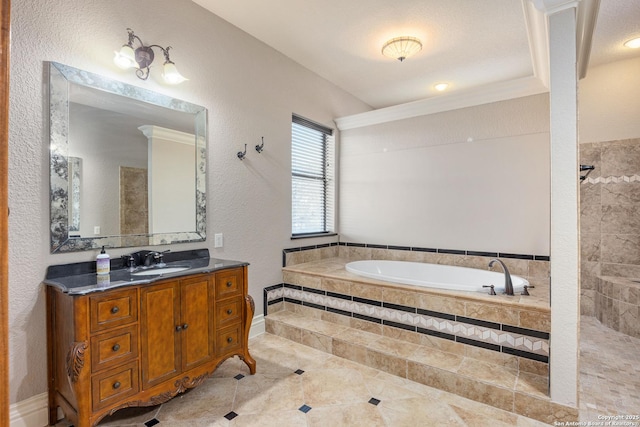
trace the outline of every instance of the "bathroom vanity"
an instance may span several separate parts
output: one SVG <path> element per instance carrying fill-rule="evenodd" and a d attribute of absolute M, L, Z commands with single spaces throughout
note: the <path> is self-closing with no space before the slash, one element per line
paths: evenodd
<path fill-rule="evenodd" d="M 50 267 L 46 277 L 49 390 L 49 424 L 56 425 L 58 406 L 76 427 L 94 426 L 104 417 L 122 408 L 160 404 L 189 389 L 197 386 L 210 376 L 223 361 L 233 356 L 239 356 L 247 365 L 251 374 L 255 373 L 256 365 L 248 350 L 248 335 L 255 308 L 253 300 L 248 294 L 247 263 L 209 258 L 207 250 L 203 250 L 194 258 L 168 262 L 164 268 L 113 269 L 108 278 L 101 277 L 90 271 L 92 262 Z"/>

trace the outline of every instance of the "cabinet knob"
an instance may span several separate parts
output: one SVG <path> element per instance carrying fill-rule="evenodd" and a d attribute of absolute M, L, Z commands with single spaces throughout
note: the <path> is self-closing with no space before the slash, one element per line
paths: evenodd
<path fill-rule="evenodd" d="M 182 330 L 182 325 L 177 325 L 175 328 L 176 331 L 178 332 Z"/>
<path fill-rule="evenodd" d="M 118 389 L 121 385 L 121 383 L 117 381 L 113 384 L 112 388 L 113 386 L 113 389 Z"/>
<path fill-rule="evenodd" d="M 112 351 L 115 352 L 119 351 L 120 347 L 120 345 L 119 344 L 115 344 L 114 346 L 113 344 Z"/>
<path fill-rule="evenodd" d="M 119 308 L 118 306 L 114 306 L 113 308 L 112 306 L 111 313 L 114 314 L 115 314 L 119 312 Z"/>
<path fill-rule="evenodd" d="M 188 324 L 186 323 L 182 325 L 182 329 L 185 330 L 188 328 Z"/>
<path fill-rule="evenodd" d="M 234 312 L 230 309 L 228 309 L 227 312 L 228 315 L 230 315 Z"/>
<path fill-rule="evenodd" d="M 232 343 L 233 342 L 233 338 L 232 337 L 228 337 L 227 340 L 228 343 Z"/>
<path fill-rule="evenodd" d="M 226 284 L 227 287 L 230 287 L 234 284 L 230 281 L 228 281 Z"/>

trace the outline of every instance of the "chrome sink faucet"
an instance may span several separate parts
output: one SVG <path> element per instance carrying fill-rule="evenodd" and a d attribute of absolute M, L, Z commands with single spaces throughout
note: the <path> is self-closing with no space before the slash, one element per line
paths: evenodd
<path fill-rule="evenodd" d="M 490 269 L 497 262 L 501 265 L 504 272 L 505 280 L 505 294 L 513 296 L 514 292 L 511 277 L 509 272 L 505 264 L 500 260 L 496 258 L 490 261 L 488 265 Z"/>

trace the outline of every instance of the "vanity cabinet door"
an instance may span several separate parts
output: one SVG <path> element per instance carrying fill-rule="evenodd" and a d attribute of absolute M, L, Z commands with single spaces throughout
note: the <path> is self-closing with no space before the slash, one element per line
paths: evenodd
<path fill-rule="evenodd" d="M 214 293 L 214 282 L 209 276 L 202 276 L 181 281 L 181 319 L 182 329 L 179 334 L 182 348 L 182 369 L 187 370 L 211 360 L 214 356 L 214 313 L 213 309 Z"/>
<path fill-rule="evenodd" d="M 140 327 L 142 388 L 146 389 L 162 382 L 180 373 L 181 367 L 180 337 L 177 329 L 180 325 L 180 287 L 177 281 L 163 283 L 141 288 L 140 297 Z"/>

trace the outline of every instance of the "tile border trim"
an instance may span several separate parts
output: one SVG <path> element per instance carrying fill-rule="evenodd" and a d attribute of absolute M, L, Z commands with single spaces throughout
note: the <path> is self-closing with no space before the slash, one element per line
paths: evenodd
<path fill-rule="evenodd" d="M 520 254 L 500 252 L 490 252 L 460 249 L 430 248 L 403 246 L 351 242 L 341 242 L 336 242 L 299 247 L 295 247 L 283 249 L 282 254 L 283 267 L 286 267 L 286 254 L 296 252 L 319 249 L 336 246 L 354 247 L 363 248 L 406 251 L 423 252 L 470 256 L 480 256 L 498 258 L 506 258 L 536 261 L 550 261 L 550 256 L 527 254 Z"/>

